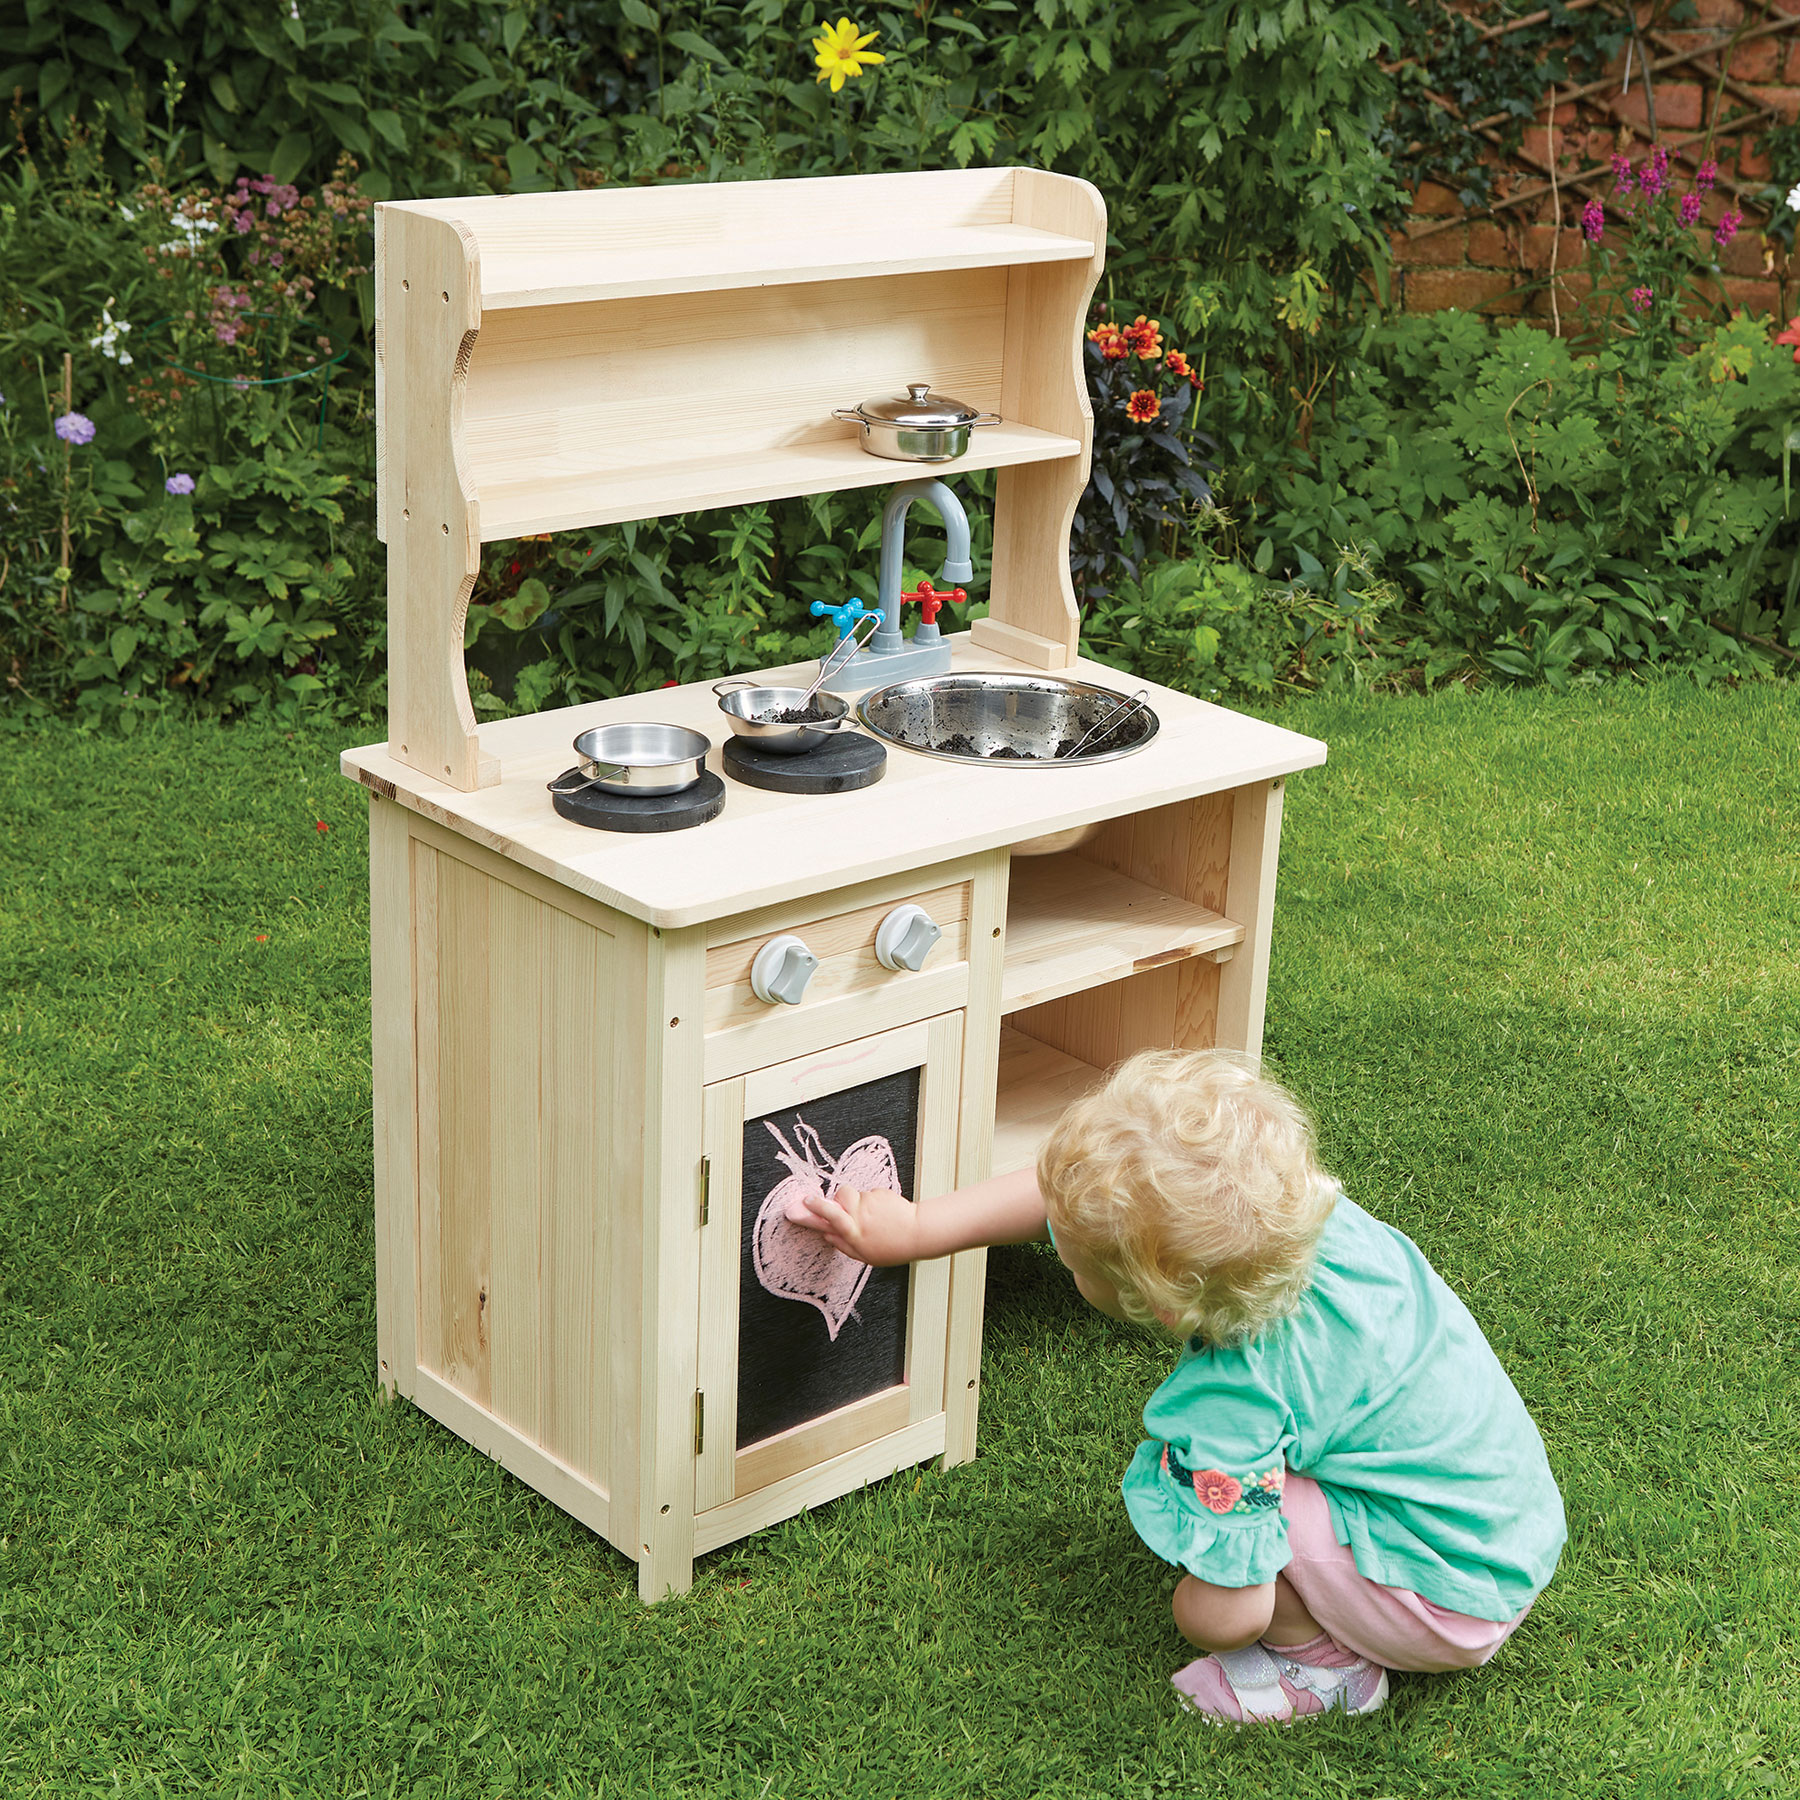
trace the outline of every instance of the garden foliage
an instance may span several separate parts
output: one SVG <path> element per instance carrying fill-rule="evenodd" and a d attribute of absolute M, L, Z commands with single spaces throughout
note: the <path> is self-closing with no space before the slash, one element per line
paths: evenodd
<path fill-rule="evenodd" d="M 174 693 L 212 710 L 320 705 L 374 720 L 382 704 L 384 552 L 374 540 L 369 200 L 398 195 L 1034 162 L 1092 179 L 1108 200 L 1111 242 L 1098 320 L 1162 320 L 1184 359 L 1088 350 L 1097 450 L 1073 545 L 1092 648 L 1181 686 L 1224 693 L 1462 674 L 1554 679 L 1679 662 L 1706 674 L 1763 665 L 1799 643 L 1790 475 L 1799 374 L 1762 328 L 1713 317 L 1696 337 L 1675 289 L 1704 308 L 1706 257 L 1665 220 L 1632 241 L 1624 302 L 1574 346 L 1465 319 L 1384 320 L 1386 226 L 1397 214 L 1395 52 L 1418 41 L 1394 0 L 1151 0 L 1133 8 L 1076 0 L 874 8 L 856 22 L 885 61 L 833 86 L 816 79 L 810 42 L 837 11 L 780 0 L 574 0 L 556 11 L 499 0 L 323 0 L 258 10 L 215 0 L 24 1 L 0 26 L 0 87 L 18 95 L 0 162 L 0 661 L 10 713 L 68 706 L 125 723 Z M 877 501 L 855 493 L 486 547 L 468 625 L 476 707 L 484 713 L 604 695 L 802 656 L 828 640 L 807 604 L 871 591 Z M 936 570 L 922 533 L 909 576 Z M 1648 315 L 1628 295 L 1655 286 Z"/>

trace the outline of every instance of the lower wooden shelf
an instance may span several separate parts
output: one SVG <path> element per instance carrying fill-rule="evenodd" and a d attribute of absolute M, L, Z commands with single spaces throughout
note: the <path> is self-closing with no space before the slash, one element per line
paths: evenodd
<path fill-rule="evenodd" d="M 1100 1071 L 1078 1058 L 1063 1053 L 1012 1028 L 1003 1026 L 1000 1033 L 995 1130 L 993 1140 L 992 1173 L 999 1176 L 1034 1164 L 1041 1146 L 1065 1108 L 1099 1081 Z"/>
<path fill-rule="evenodd" d="M 1228 953 L 1245 938 L 1244 927 L 1206 908 L 1104 868 L 1073 852 L 1041 857 L 1015 858 L 1011 868 L 1002 995 L 1002 1013 L 1009 1013 L 1197 955 Z"/>

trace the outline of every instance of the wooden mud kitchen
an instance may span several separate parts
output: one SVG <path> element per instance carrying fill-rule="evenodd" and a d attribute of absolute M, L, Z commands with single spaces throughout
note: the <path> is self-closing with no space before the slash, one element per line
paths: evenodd
<path fill-rule="evenodd" d="M 895 1182 L 915 1200 L 1030 1163 L 1061 1107 L 1118 1058 L 1147 1045 L 1260 1047 L 1284 776 L 1325 760 L 1323 744 L 1081 660 L 1067 546 L 1092 451 L 1082 338 L 1106 240 L 1103 202 L 1087 183 L 1026 168 L 420 201 L 378 208 L 379 527 L 390 553 L 390 741 L 341 758 L 370 795 L 379 1377 L 635 1560 L 644 1599 L 685 1591 L 697 1556 L 912 1464 L 975 1454 L 985 1254 L 872 1273 L 783 1221 L 794 1186 Z M 475 726 L 461 646 L 483 542 L 856 487 L 884 489 L 881 606 L 829 608 L 855 643 L 782 745 L 767 707 L 799 701 L 819 665 L 766 673 L 722 696 L 697 684 Z M 967 517 L 943 478 L 994 468 L 989 617 L 940 635 L 936 604 L 969 576 Z M 914 501 L 942 516 L 951 552 L 910 639 L 898 630 L 902 533 Z"/>

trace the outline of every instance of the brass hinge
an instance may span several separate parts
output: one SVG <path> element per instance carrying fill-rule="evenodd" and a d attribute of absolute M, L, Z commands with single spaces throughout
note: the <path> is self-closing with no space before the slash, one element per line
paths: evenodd
<path fill-rule="evenodd" d="M 710 1176 L 710 1156 L 703 1155 L 700 1161 L 700 1185 L 699 1222 L 701 1226 L 705 1226 L 709 1220 Z"/>
<path fill-rule="evenodd" d="M 697 1389 L 694 1398 L 694 1452 L 697 1457 L 703 1453 L 704 1443 L 704 1393 Z"/>

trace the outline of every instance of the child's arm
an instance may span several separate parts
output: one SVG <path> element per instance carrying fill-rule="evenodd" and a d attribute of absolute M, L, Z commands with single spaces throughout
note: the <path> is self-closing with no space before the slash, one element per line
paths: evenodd
<path fill-rule="evenodd" d="M 829 1198 L 796 1201 L 788 1210 L 788 1220 L 820 1232 L 838 1251 L 879 1268 L 935 1258 L 977 1246 L 1047 1240 L 1046 1212 L 1033 1169 L 1029 1167 L 914 1204 L 893 1191 L 838 1188 Z"/>

